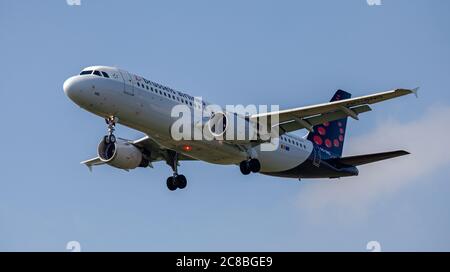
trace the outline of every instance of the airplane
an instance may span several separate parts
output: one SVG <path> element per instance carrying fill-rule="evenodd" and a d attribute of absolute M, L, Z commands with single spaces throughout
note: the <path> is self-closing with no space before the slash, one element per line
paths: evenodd
<path fill-rule="evenodd" d="M 210 121 L 217 118 L 223 121 L 223 131 L 227 131 L 227 118 L 238 118 L 245 123 L 253 126 L 263 119 L 267 120 L 268 131 L 277 128 L 277 144 L 273 151 L 265 151 L 260 148 L 267 140 L 256 139 L 236 141 L 224 139 L 216 140 L 197 140 L 187 139 L 175 140 L 170 131 L 175 119 L 170 112 L 175 105 L 182 105 L 194 110 L 201 110 L 211 104 L 204 101 L 198 102 L 194 97 L 119 68 L 106 66 L 91 66 L 83 69 L 80 73 L 65 80 L 63 87 L 65 94 L 76 104 L 85 110 L 105 119 L 108 132 L 101 140 L 97 148 L 97 157 L 81 162 L 91 170 L 93 166 L 104 164 L 127 171 L 140 167 L 153 167 L 154 162 L 164 161 L 171 167 L 173 174 L 166 179 L 167 188 L 171 191 L 187 188 L 187 178 L 177 171 L 180 161 L 201 161 L 221 165 L 237 165 L 243 175 L 255 173 L 285 178 L 305 179 L 316 178 L 328 178 L 332 179 L 359 175 L 358 166 L 409 154 L 404 150 L 349 156 L 342 156 L 348 116 L 358 121 L 360 114 L 372 110 L 369 105 L 409 94 L 417 95 L 418 89 L 398 89 L 352 98 L 350 93 L 340 90 L 336 91 L 330 102 L 309 106 L 245 115 L 227 112 L 208 112 L 209 116 L 206 120 L 191 125 L 203 127 L 209 125 L 210 132 L 214 125 Z M 123 139 L 115 136 L 115 126 L 118 123 L 141 132 L 146 136 L 135 140 Z M 301 129 L 309 130 L 303 138 L 290 133 Z"/>

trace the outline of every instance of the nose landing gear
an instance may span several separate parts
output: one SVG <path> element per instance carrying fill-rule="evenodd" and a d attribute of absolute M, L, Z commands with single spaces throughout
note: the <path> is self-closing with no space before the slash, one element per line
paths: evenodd
<path fill-rule="evenodd" d="M 261 167 L 261 165 L 258 159 L 253 159 L 255 158 L 244 161 L 242 161 L 239 166 L 240 166 L 240 170 L 243 175 L 249 175 L 252 171 L 253 173 L 257 173 L 260 171 Z"/>
<path fill-rule="evenodd" d="M 104 138 L 105 143 L 109 144 L 110 143 L 114 143 L 116 142 L 116 138 L 114 134 L 115 128 L 116 122 L 117 124 L 118 119 L 117 117 L 111 116 L 112 117 L 105 118 L 105 121 L 108 126 L 108 135 L 105 135 Z"/>

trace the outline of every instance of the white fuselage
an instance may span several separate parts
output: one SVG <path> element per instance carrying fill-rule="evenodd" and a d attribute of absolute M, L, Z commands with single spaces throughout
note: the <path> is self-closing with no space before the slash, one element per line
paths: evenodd
<path fill-rule="evenodd" d="M 64 83 L 64 89 L 67 95 L 77 104 L 84 109 L 102 117 L 116 116 L 119 123 L 142 132 L 149 136 L 164 147 L 186 155 L 195 159 L 217 164 L 237 164 L 251 156 L 260 160 L 262 173 L 279 172 L 294 168 L 304 162 L 311 154 L 313 150 L 313 144 L 305 139 L 286 134 L 280 137 L 280 143 L 275 151 L 261 151 L 258 146 L 247 149 L 243 149 L 233 144 L 215 140 L 205 140 L 175 141 L 171 135 L 171 127 L 176 118 L 171 117 L 171 111 L 174 106 L 184 104 L 190 107 L 197 107 L 192 96 L 166 87 L 148 80 L 144 78 L 113 67 L 99 66 L 86 68 L 82 71 L 95 70 L 106 72 L 109 77 L 90 74 L 73 76 Z M 183 147 L 187 144 L 191 147 L 187 152 Z"/>

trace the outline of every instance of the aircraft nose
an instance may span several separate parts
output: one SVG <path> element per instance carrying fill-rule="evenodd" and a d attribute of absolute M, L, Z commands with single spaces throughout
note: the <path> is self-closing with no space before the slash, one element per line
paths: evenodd
<path fill-rule="evenodd" d="M 71 77 L 65 81 L 63 85 L 63 89 L 66 95 L 73 101 L 77 101 L 77 99 L 81 92 L 81 86 L 79 78 L 76 76 L 72 77 Z"/>

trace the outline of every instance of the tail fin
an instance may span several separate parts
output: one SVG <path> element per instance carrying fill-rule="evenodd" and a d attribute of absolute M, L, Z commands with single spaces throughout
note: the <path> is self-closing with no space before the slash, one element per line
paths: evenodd
<path fill-rule="evenodd" d="M 331 153 L 340 157 L 342 156 L 344 141 L 346 130 L 347 118 L 341 119 L 314 126 L 313 131 L 308 134 L 307 139 L 311 141 L 315 144 L 320 146 L 324 149 L 330 151 Z M 338 90 L 334 95 L 330 101 L 331 102 L 339 100 L 348 99 L 351 97 L 351 94 L 342 90 Z"/>

